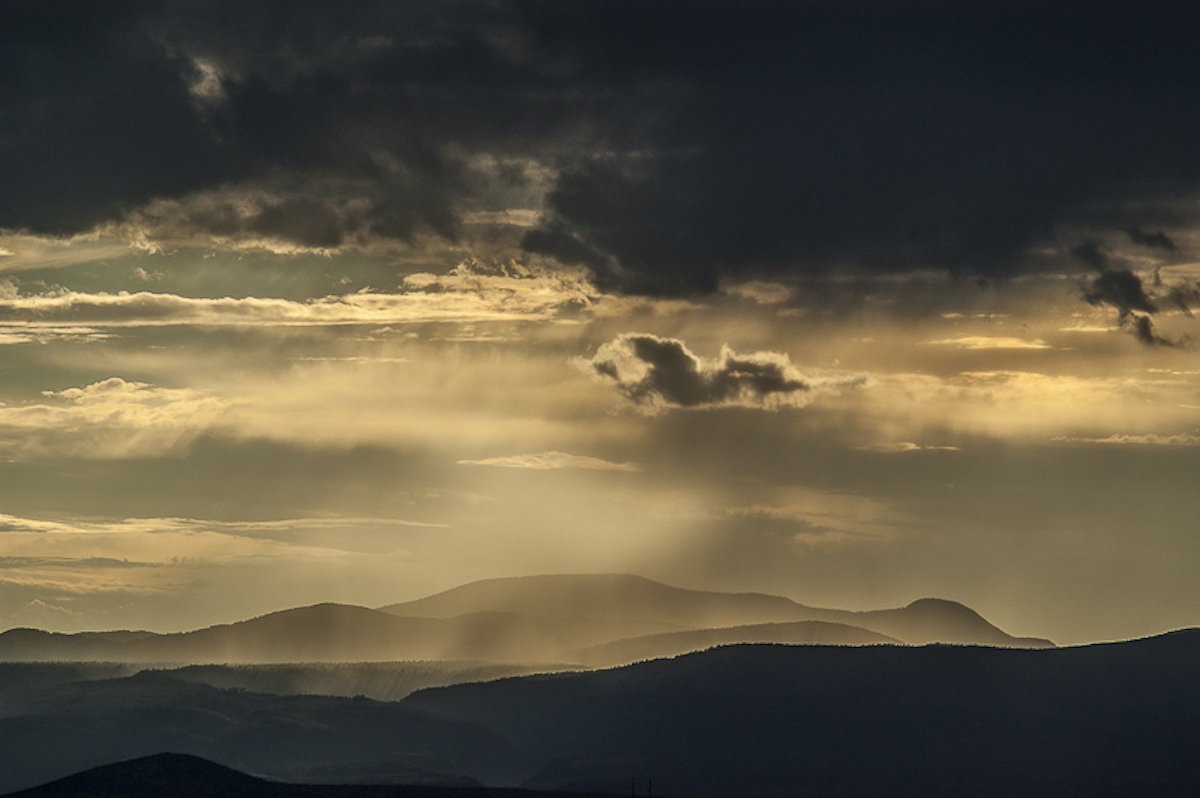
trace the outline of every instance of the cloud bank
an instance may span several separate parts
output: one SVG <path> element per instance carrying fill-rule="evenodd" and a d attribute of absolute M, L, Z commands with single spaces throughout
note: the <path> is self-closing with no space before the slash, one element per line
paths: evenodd
<path fill-rule="evenodd" d="M 425 238 L 461 244 L 476 223 L 507 229 L 506 244 L 589 269 L 601 287 L 648 293 L 714 291 L 723 276 L 810 273 L 848 265 L 874 272 L 930 266 L 991 277 L 1024 269 L 1033 247 L 1065 249 L 1062 230 L 1121 240 L 1164 258 L 1187 257 L 1179 230 L 1195 223 L 1200 164 L 1194 145 L 1200 90 L 1194 52 L 1200 12 L 1185 3 L 1158 9 L 1066 2 L 751 2 L 646 3 L 605 0 L 440 0 L 418 4 L 366 0 L 347 5 L 211 0 L 99 4 L 77 0 L 10 0 L 0 8 L 0 76 L 5 86 L 4 158 L 0 162 L 0 227 L 63 236 L 126 221 L 150 237 L 205 236 L 228 241 L 265 239 L 320 251 L 384 240 L 417 246 Z"/>

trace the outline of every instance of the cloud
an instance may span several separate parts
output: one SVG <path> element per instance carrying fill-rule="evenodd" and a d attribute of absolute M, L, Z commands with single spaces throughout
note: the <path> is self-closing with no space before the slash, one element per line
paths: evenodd
<path fill-rule="evenodd" d="M 1149 316 L 1134 314 L 1128 318 L 1127 323 L 1139 341 L 1148 346 L 1165 346 L 1172 347 L 1181 345 L 1184 341 L 1174 341 L 1158 333 L 1155 329 Z"/>
<path fill-rule="evenodd" d="M 47 402 L 8 406 L 0 404 L 0 456 L 16 459 L 62 455 L 101 459 L 158 456 L 182 452 L 199 434 L 216 427 L 227 417 L 230 403 L 202 391 L 184 388 L 162 388 L 114 377 L 82 387 L 43 392 Z"/>
<path fill-rule="evenodd" d="M 897 441 L 871 444 L 855 448 L 866 451 L 890 453 L 904 453 L 916 451 L 960 451 L 959 447 L 949 446 L 923 445 L 908 441 Z"/>
<path fill-rule="evenodd" d="M 1158 333 L 1150 316 L 1159 313 L 1159 308 L 1154 299 L 1146 290 L 1141 278 L 1132 271 L 1104 269 L 1085 290 L 1084 297 L 1091 305 L 1107 305 L 1117 310 L 1120 325 L 1130 331 L 1146 346 L 1180 346 L 1187 342 L 1186 338 L 1174 341 Z M 1190 315 L 1189 304 L 1194 293 L 1194 287 L 1177 285 L 1167 293 L 1166 299 Z"/>
<path fill-rule="evenodd" d="M 1048 349 L 1052 347 L 1039 339 L 1031 340 L 1012 337 L 990 336 L 962 336 L 955 338 L 930 341 L 930 344 L 939 345 L 954 346 L 958 348 L 974 350 L 1001 349 Z"/>
<path fill-rule="evenodd" d="M 581 274 L 568 271 L 551 271 L 516 264 L 489 266 L 475 262 L 465 262 L 446 275 L 422 273 L 407 275 L 400 292 L 374 292 L 369 290 L 303 301 L 266 297 L 188 297 L 167 293 L 146 292 L 90 293 L 62 289 L 34 295 L 0 295 L 0 330 L 24 340 L 42 328 L 41 335 L 66 334 L 68 324 L 100 326 L 149 326 L 173 324 L 315 326 L 325 325 L 544 320 L 591 306 L 600 296 Z"/>
<path fill-rule="evenodd" d="M 365 0 L 338 8 L 273 0 L 99 4 L 68 0 L 12 0 L 0 12 L 0 52 L 5 53 L 5 157 L 0 163 L 0 227 L 66 236 L 118 221 L 134 221 L 148 237 L 205 236 L 317 249 L 342 248 L 381 238 L 417 247 L 428 237 L 461 246 L 482 242 L 491 233 L 467 228 L 480 221 L 511 228 L 509 244 L 590 269 L 599 286 L 657 294 L 716 290 L 724 278 L 819 272 L 848 265 L 874 273 L 933 266 L 977 274 L 1012 274 L 1061 228 L 1126 234 L 1133 243 L 1167 253 L 1171 232 L 1196 218 L 1182 198 L 1200 186 L 1200 164 L 1190 155 L 1200 84 L 1191 78 L 1196 16 L 1185 6 L 1151 15 L 1123 5 L 976 3 L 701 3 L 683 14 L 673 5 L 582 0 L 567 5 L 479 0 L 412 4 Z"/>
<path fill-rule="evenodd" d="M 458 460 L 457 464 L 540 470 L 574 469 L 631 471 L 640 471 L 639 466 L 628 463 L 616 463 L 593 457 L 568 454 L 554 451 L 540 453 L 489 458 L 478 460 Z"/>
<path fill-rule="evenodd" d="M 1173 252 L 1177 249 L 1175 242 L 1162 231 L 1147 231 L 1137 227 L 1127 228 L 1126 233 L 1131 241 L 1142 246 Z"/>
<path fill-rule="evenodd" d="M 774 409 L 785 406 L 799 407 L 809 402 L 814 392 L 861 385 L 864 381 L 862 377 L 809 378 L 795 369 L 787 355 L 773 352 L 757 352 L 741 355 L 724 346 L 717 360 L 707 360 L 692 353 L 682 341 L 648 334 L 623 334 L 610 343 L 602 345 L 593 359 L 576 359 L 576 365 L 606 380 L 631 401 L 646 408 L 672 407 L 701 408 L 721 406 L 757 407 Z"/>
<path fill-rule="evenodd" d="M 1052 439 L 1056 442 L 1116 445 L 1175 446 L 1191 447 L 1200 445 L 1200 435 L 1192 433 L 1180 433 L 1168 435 L 1149 433 L 1145 434 L 1115 434 L 1104 437 L 1056 437 Z"/>
<path fill-rule="evenodd" d="M 1093 280 L 1084 293 L 1084 297 L 1091 305 L 1107 305 L 1117 309 L 1122 319 L 1135 311 L 1150 314 L 1157 313 L 1158 309 L 1147 293 L 1140 277 L 1128 270 L 1105 270 Z"/>

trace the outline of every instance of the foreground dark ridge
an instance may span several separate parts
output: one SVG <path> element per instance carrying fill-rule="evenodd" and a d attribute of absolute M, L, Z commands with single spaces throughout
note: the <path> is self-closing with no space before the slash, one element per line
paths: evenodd
<path fill-rule="evenodd" d="M 598 798 L 597 794 L 535 791 L 519 789 L 398 785 L 314 785 L 294 784 L 260 779 L 201 758 L 184 754 L 164 753 L 94 768 L 47 784 L 10 794 L 5 798 Z"/>
<path fill-rule="evenodd" d="M 190 753 L 247 772 L 299 783 L 394 783 L 492 786 L 628 794 L 630 777 L 654 780 L 656 794 L 717 798 L 799 798 L 803 796 L 1061 796 L 1196 795 L 1200 764 L 1200 630 L 1185 630 L 1140 641 L 1044 650 L 964 646 L 817 646 L 739 645 L 603 671 L 533 676 L 425 690 L 396 703 L 311 696 L 270 696 L 181 681 L 168 672 L 27 689 L 0 701 L 0 792 L 28 787 L 86 768 L 168 750 Z"/>

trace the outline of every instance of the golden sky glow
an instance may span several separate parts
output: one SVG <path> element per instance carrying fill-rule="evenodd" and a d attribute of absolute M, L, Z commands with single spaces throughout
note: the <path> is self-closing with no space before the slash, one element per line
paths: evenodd
<path fill-rule="evenodd" d="M 319 601 L 391 604 L 485 577 L 561 572 L 630 572 L 683 587 L 780 593 L 805 604 L 869 610 L 932 596 L 963 601 L 1006 630 L 1068 642 L 1135 636 L 1200 622 L 1200 580 L 1194 579 L 1200 504 L 1200 168 L 1195 159 L 1195 38 L 1141 15 L 1099 13 L 1085 32 L 1058 6 L 946 4 L 915 15 L 903 4 L 849 6 L 702 4 L 689 16 L 669 4 L 596 4 L 587 20 L 534 3 L 399 4 L 281 7 L 275 26 L 265 4 L 213 2 L 211 15 L 187 4 L 95 5 L 78 31 L 41 3 L 1 20 L 5 95 L 0 190 L 0 627 L 183 629 Z"/>
<path fill-rule="evenodd" d="M 93 268 L 126 281 L 241 257 L 225 250 L 146 252 L 64 266 L 70 247 L 58 246 L 53 290 L 30 284 L 26 269 L 8 270 L 0 355 L 10 375 L 0 412 L 5 511 L 0 538 L 5 622 L 65 629 L 129 627 L 180 629 L 324 599 L 371 605 L 411 598 L 474 578 L 544 572 L 632 571 L 686 586 L 779 592 L 810 604 L 867 608 L 938 595 L 965 601 L 1005 626 L 1066 641 L 1144 633 L 1186 621 L 1191 592 L 1180 553 L 1193 550 L 1194 499 L 1173 493 L 1200 447 L 1200 371 L 1189 347 L 1146 347 L 1120 328 L 1114 313 L 1079 302 L 1076 285 L 1053 279 L 1033 303 L 1020 285 L 978 295 L 956 286 L 958 310 L 928 314 L 870 301 L 833 317 L 805 304 L 803 285 L 734 283 L 706 299 L 633 301 L 598 290 L 582 274 L 510 267 L 498 273 L 464 261 L 441 277 L 395 265 L 391 282 L 341 295 L 204 299 L 169 292 L 75 291 L 66 286 Z M 916 274 L 881 287 L 942 306 L 943 281 Z M 630 343 L 639 339 L 684 359 L 679 383 Z M 1176 574 L 1174 589 L 1144 590 L 1151 562 Z M 290 261 L 265 254 L 262 267 L 286 276 Z M 778 383 L 753 383 L 745 367 L 778 376 Z"/>

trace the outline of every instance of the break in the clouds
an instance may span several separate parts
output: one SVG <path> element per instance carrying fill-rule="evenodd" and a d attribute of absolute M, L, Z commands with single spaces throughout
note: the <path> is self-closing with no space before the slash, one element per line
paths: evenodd
<path fill-rule="evenodd" d="M 71 332 L 67 323 L 120 326 L 191 324 L 200 325 L 319 325 L 507 320 L 546 320 L 568 310 L 584 308 L 598 298 L 590 284 L 577 272 L 534 270 L 519 265 L 489 267 L 465 261 L 448 274 L 410 273 L 396 290 L 388 291 L 367 290 L 300 301 L 271 297 L 193 297 L 151 292 L 88 293 L 63 289 L 22 295 L 10 280 L 8 292 L 0 293 L 0 333 L 19 341 Z"/>
<path fill-rule="evenodd" d="M 629 463 L 616 463 L 594 457 L 551 451 L 532 454 L 506 456 L 472 460 L 459 460 L 458 464 L 465 465 L 488 466 L 507 468 L 542 470 L 573 469 L 629 471 L 640 471 L 637 465 Z"/>
<path fill-rule="evenodd" d="M 1189 256 L 1178 232 L 1194 224 L 1200 165 L 1194 142 L 1200 119 L 1200 74 L 1194 45 L 1200 12 L 1185 3 L 1159 10 L 1078 2 L 891 3 L 675 3 L 447 0 L 418 4 L 205 0 L 99 4 L 77 0 L 13 0 L 0 9 L 0 76 L 5 87 L 0 226 L 40 233 L 73 234 L 122 223 L 149 239 L 206 236 L 215 241 L 261 240 L 326 251 L 384 241 L 412 247 L 427 239 L 523 250 L 589 269 L 600 286 L 653 293 L 713 290 L 724 276 L 806 272 L 844 266 L 870 271 L 932 266 L 985 275 L 1010 274 L 1071 246 L 1071 235 L 1121 240 L 1166 259 Z"/>
<path fill-rule="evenodd" d="M 799 372 L 786 354 L 771 352 L 737 353 L 725 346 L 717 359 L 707 359 L 696 355 L 680 340 L 648 334 L 623 334 L 613 341 L 603 345 L 591 359 L 578 359 L 576 363 L 609 383 L 633 403 L 652 410 L 664 407 L 696 408 L 730 406 L 774 408 L 807 404 L 816 391 L 863 385 L 864 377 L 857 376 L 813 379 Z"/>

